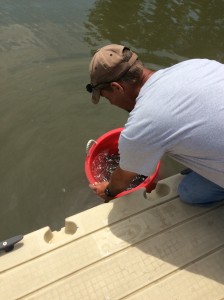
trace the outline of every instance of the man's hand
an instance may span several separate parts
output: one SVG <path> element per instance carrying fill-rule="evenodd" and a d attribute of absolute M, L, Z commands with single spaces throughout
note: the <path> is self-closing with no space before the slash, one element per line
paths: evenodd
<path fill-rule="evenodd" d="M 97 182 L 89 185 L 92 190 L 100 197 L 107 201 L 109 201 L 115 197 L 109 197 L 105 195 L 105 188 L 109 188 L 110 193 L 115 196 L 121 192 L 127 189 L 133 179 L 137 174 L 132 172 L 126 171 L 122 169 L 118 166 L 116 170 L 112 173 L 110 180 L 110 182 Z"/>
<path fill-rule="evenodd" d="M 96 182 L 94 183 L 89 185 L 89 186 L 96 194 L 98 196 L 107 201 L 108 201 L 114 198 L 112 197 L 110 197 L 106 196 L 104 192 L 107 187 L 109 183 L 110 182 Z"/>

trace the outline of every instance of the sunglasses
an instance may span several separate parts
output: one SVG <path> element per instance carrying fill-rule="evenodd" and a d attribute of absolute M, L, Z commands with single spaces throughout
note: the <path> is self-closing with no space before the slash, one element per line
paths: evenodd
<path fill-rule="evenodd" d="M 112 82 L 111 80 L 110 82 L 106 82 L 100 83 L 96 85 L 95 86 L 91 84 L 87 84 L 86 86 L 86 90 L 90 93 L 94 92 L 93 91 L 93 89 L 98 89 L 102 88 L 106 85 Z"/>

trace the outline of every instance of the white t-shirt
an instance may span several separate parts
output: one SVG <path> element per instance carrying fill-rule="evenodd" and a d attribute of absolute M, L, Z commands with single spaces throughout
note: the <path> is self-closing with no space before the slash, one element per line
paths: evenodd
<path fill-rule="evenodd" d="M 122 169 L 138 173 L 147 176 L 152 174 L 157 163 L 165 153 L 176 160 L 208 179 L 223 187 L 224 187 L 224 65 L 218 62 L 205 59 L 193 59 L 176 64 L 169 68 L 163 69 L 153 74 L 142 87 L 136 100 L 136 104 L 128 119 L 119 141 L 120 165 Z"/>

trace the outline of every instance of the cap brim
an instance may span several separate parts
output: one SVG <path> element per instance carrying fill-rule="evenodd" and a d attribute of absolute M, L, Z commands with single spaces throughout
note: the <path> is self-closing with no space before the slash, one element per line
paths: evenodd
<path fill-rule="evenodd" d="M 100 98 L 100 90 L 98 89 L 94 89 L 92 93 L 92 101 L 95 105 L 96 104 L 99 102 Z"/>

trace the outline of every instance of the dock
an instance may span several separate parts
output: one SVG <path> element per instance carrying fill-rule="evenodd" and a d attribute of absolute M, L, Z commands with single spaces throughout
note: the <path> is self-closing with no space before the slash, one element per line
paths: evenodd
<path fill-rule="evenodd" d="M 19 299 L 30 299 L 101 300 L 113 300 L 117 299 L 140 300 L 219 300 L 224 299 L 224 201 L 208 207 L 193 206 L 182 203 L 178 197 L 177 188 L 183 175 L 178 174 L 157 182 L 156 189 L 149 193 L 142 189 L 125 196 L 100 205 L 65 219 L 65 227 L 58 231 L 51 231 L 50 227 L 45 227 L 24 236 L 23 240 L 16 244 L 14 250 L 6 253 L 0 252 L 0 300 Z"/>

